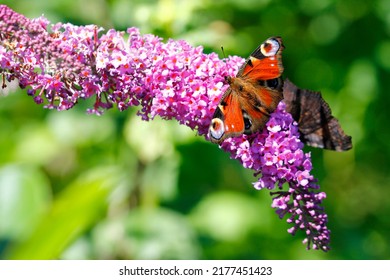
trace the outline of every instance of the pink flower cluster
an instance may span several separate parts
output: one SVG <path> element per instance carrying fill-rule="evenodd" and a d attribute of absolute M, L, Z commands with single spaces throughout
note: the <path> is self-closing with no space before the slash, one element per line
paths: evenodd
<path fill-rule="evenodd" d="M 159 37 L 152 35 L 141 35 L 136 28 L 128 28 L 127 33 L 110 30 L 99 36 L 103 30 L 95 26 L 75 26 L 71 24 L 54 24 L 48 32 L 49 21 L 42 17 L 32 21 L 4 6 L 0 5 L 0 74 L 8 81 L 18 79 L 21 88 L 28 88 L 27 92 L 39 104 L 44 103 L 46 107 L 64 110 L 72 108 L 79 99 L 94 98 L 95 102 L 90 112 L 100 114 L 103 110 L 116 106 L 120 111 L 132 106 L 140 106 L 138 113 L 145 121 L 159 116 L 165 119 L 176 119 L 180 123 L 198 131 L 199 135 L 207 136 L 208 129 L 213 113 L 226 86 L 223 77 L 234 75 L 244 60 L 239 57 L 230 57 L 221 61 L 216 54 L 204 54 L 201 47 L 194 48 L 184 41 L 170 40 L 165 43 Z M 305 231 L 307 247 L 327 251 L 329 242 L 329 231 L 326 226 L 327 217 L 320 205 L 325 196 L 323 192 L 317 192 L 319 187 L 310 173 L 312 168 L 310 156 L 302 151 L 303 145 L 300 141 L 297 126 L 281 102 L 262 132 L 252 135 L 228 139 L 223 142 L 221 147 L 242 163 L 244 167 L 253 169 L 256 175 L 262 174 L 254 186 L 258 189 L 267 188 L 274 191 L 272 205 L 281 218 L 288 215 L 287 221 L 293 225 L 288 231 L 293 235 L 299 229 Z"/>
<path fill-rule="evenodd" d="M 248 136 L 244 135 L 240 137 L 227 139 L 222 143 L 221 147 L 230 153 L 232 158 L 239 160 L 244 167 L 255 170 L 255 175 L 261 175 L 254 185 L 256 189 L 266 188 L 270 190 L 278 189 L 271 192 L 273 199 L 272 205 L 281 219 L 288 215 L 287 222 L 293 225 L 287 231 L 293 235 L 299 230 L 304 230 L 307 236 L 304 240 L 308 248 L 320 249 L 328 252 L 330 230 L 326 227 L 328 219 L 321 204 L 326 197 L 325 192 L 318 192 L 319 187 L 311 174 L 312 166 L 310 153 L 303 153 L 303 144 L 300 140 L 297 124 L 289 113 L 285 111 L 286 105 L 281 101 L 277 109 L 272 115 L 262 132 Z"/>

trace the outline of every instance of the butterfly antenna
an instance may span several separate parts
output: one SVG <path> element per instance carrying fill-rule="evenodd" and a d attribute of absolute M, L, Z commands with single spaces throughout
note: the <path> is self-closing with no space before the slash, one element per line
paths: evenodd
<path fill-rule="evenodd" d="M 223 58 L 226 59 L 226 55 L 224 49 L 223 45 L 222 47 L 221 45 L 221 49 L 223 56 Z"/>

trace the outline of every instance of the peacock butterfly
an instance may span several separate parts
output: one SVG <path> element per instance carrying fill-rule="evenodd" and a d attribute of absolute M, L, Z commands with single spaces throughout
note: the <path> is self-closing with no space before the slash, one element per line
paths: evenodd
<path fill-rule="evenodd" d="M 286 79 L 284 83 L 283 96 L 284 94 L 284 102 L 286 105 L 286 109 L 293 117 L 298 124 L 298 129 L 300 133 L 302 142 L 310 146 L 338 151 L 345 151 L 352 148 L 352 138 L 344 133 L 337 119 L 332 114 L 331 110 L 327 102 L 322 97 L 321 93 L 299 88 L 295 86 L 292 82 Z"/>
<path fill-rule="evenodd" d="M 284 48 L 281 37 L 271 37 L 264 42 L 257 48 L 252 53 L 239 70 L 236 77 L 227 76 L 225 79 L 230 86 L 223 95 L 219 104 L 214 113 L 209 129 L 209 133 L 211 141 L 217 143 L 221 143 L 225 138 L 237 136 L 243 134 L 250 134 L 263 128 L 272 113 L 283 98 L 283 81 L 281 77 L 283 70 L 281 55 Z"/>
<path fill-rule="evenodd" d="M 226 77 L 226 81 L 230 86 L 223 95 L 219 104 L 214 113 L 209 129 L 209 134 L 212 142 L 220 143 L 227 138 L 255 132 L 262 129 L 280 101 L 284 98 L 287 110 L 298 124 L 302 142 L 310 146 L 338 151 L 345 151 L 352 148 L 352 138 L 345 134 L 336 118 L 332 115 L 330 107 L 322 97 L 321 93 L 297 88 L 294 84 L 287 79 L 284 83 L 281 76 L 284 69 L 282 64 L 281 55 L 284 48 L 281 37 L 271 37 L 261 44 L 249 57 L 240 69 L 236 77 Z"/>

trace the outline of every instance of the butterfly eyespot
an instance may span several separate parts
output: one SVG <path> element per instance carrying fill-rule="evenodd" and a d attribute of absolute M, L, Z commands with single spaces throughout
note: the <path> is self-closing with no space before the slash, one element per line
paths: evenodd
<path fill-rule="evenodd" d="M 222 137 L 225 133 L 224 123 L 221 119 L 217 118 L 213 118 L 215 119 L 212 119 L 210 127 L 210 135 L 212 138 L 213 139 L 218 140 L 222 138 Z"/>
<path fill-rule="evenodd" d="M 278 87 L 279 83 L 279 79 L 277 78 L 275 79 L 267 80 L 266 83 L 267 87 L 272 88 L 273 88 L 273 89 Z"/>
<path fill-rule="evenodd" d="M 276 40 L 277 39 L 271 38 L 261 45 L 261 51 L 264 56 L 268 57 L 270 56 L 274 56 L 278 51 L 280 47 L 280 45 L 278 41 Z"/>

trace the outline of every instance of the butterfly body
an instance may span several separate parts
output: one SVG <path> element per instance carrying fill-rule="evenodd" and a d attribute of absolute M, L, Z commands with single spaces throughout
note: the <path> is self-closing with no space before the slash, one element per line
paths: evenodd
<path fill-rule="evenodd" d="M 218 106 L 215 111 L 210 125 L 209 132 L 211 142 L 220 143 L 226 138 L 238 136 L 242 134 L 249 134 L 261 130 L 278 104 L 283 98 L 283 83 L 281 76 L 283 69 L 281 58 L 281 54 L 284 47 L 280 37 L 271 37 L 259 46 L 250 56 L 245 62 L 235 77 L 225 77 L 229 87 L 224 93 Z"/>

